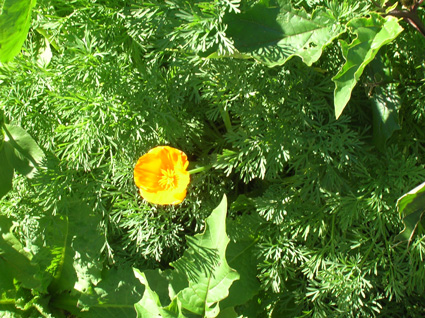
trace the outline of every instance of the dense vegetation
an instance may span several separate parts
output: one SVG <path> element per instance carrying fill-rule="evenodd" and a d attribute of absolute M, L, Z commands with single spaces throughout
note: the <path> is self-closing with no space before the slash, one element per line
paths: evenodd
<path fill-rule="evenodd" d="M 131 0 L 0 0 L 1 15 L 0 54 L 0 196 L 0 317 L 137 317 L 200 317 L 422 317 L 425 313 L 425 241 L 422 188 L 417 191 L 414 211 L 403 220 L 405 205 L 397 205 L 398 198 L 425 181 L 425 62 L 424 10 L 421 1 L 390 3 L 386 1 L 280 0 L 143 1 Z M 204 167 L 204 171 L 192 175 L 186 199 L 179 205 L 164 206 L 151 204 L 141 199 L 133 180 L 133 168 L 139 157 L 157 145 L 168 145 L 186 152 L 191 169 Z M 206 287 L 204 300 L 190 300 L 203 279 L 215 280 L 222 275 L 229 280 L 215 289 Z M 28 9 L 28 31 L 15 26 L 24 22 L 10 23 Z M 23 36 L 23 46 L 7 38 L 8 34 Z M 17 52 L 5 50 L 19 45 Z"/>

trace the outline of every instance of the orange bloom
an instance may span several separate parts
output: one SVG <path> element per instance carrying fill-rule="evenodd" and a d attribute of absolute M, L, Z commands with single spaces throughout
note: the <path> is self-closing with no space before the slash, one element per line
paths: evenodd
<path fill-rule="evenodd" d="M 164 205 L 171 204 L 178 204 L 182 202 L 186 195 L 186 189 L 190 181 L 190 177 L 187 168 L 189 163 L 186 154 L 179 150 L 168 146 L 159 146 L 152 149 L 147 153 L 139 158 L 134 170 L 134 178 L 136 185 L 140 191 L 140 195 L 146 200 L 151 203 Z"/>

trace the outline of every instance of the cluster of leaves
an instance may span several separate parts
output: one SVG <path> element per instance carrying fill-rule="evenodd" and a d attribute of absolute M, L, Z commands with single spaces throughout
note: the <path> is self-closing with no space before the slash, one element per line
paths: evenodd
<path fill-rule="evenodd" d="M 67 202 L 68 209 L 55 216 L 48 215 L 41 217 L 32 211 L 23 211 L 28 215 L 19 225 L 13 224 L 11 219 L 2 214 L 0 219 L 1 233 L 0 248 L 2 252 L 0 267 L 2 272 L 1 279 L 2 298 L 0 304 L 1 314 L 13 317 L 65 317 L 65 311 L 76 312 L 78 316 L 108 315 L 112 317 L 118 315 L 131 316 L 134 311 L 132 306 L 142 295 L 143 289 L 139 287 L 130 267 L 122 267 L 103 272 L 101 252 L 105 239 L 99 226 L 100 216 L 95 214 L 86 204 L 77 200 Z M 80 310 L 90 310 L 90 313 L 80 313 Z"/>
<path fill-rule="evenodd" d="M 227 248 L 229 241 L 226 231 L 226 223 L 227 201 L 225 196 L 219 205 L 206 220 L 204 233 L 198 234 L 193 237 L 187 237 L 188 248 L 180 259 L 170 264 L 175 270 L 168 269 L 164 271 L 158 270 L 154 271 L 150 270 L 142 272 L 135 270 L 135 275 L 146 288 L 143 298 L 137 303 L 135 307 L 139 317 L 190 317 L 194 314 L 203 317 L 236 317 L 235 306 L 243 304 L 258 292 L 258 283 L 255 278 L 255 263 L 250 255 L 254 240 L 245 234 L 246 242 L 233 243 Z M 240 268 L 240 274 L 228 265 Z M 230 291 L 232 297 L 227 297 Z M 251 271 L 254 264 L 254 272 Z M 233 281 L 242 279 L 235 283 Z M 226 259 L 230 259 L 228 264 Z"/>
<path fill-rule="evenodd" d="M 236 0 L 189 1 L 38 0 L 4 0 L 0 24 L 7 32 L 1 33 L 0 97 L 5 119 L 0 121 L 0 160 L 1 194 L 0 233 L 0 313 L 8 316 L 145 317 L 375 317 L 420 317 L 423 313 L 425 235 L 423 221 L 423 186 L 396 200 L 425 179 L 424 110 L 420 103 L 425 93 L 423 58 L 424 37 L 409 25 L 424 17 L 420 0 L 408 7 L 383 1 L 281 0 L 240 1 Z M 206 173 L 193 175 L 186 200 L 177 207 L 152 206 L 141 201 L 133 182 L 132 169 L 139 156 L 155 145 L 169 144 L 186 152 L 192 167 L 213 166 Z M 217 205 L 224 193 L 228 193 L 230 204 L 226 234 L 224 200 L 205 222 L 209 212 Z M 18 33 L 8 18 L 23 24 Z M 34 6 L 30 33 L 30 11 Z M 12 180 L 14 170 L 20 173 Z"/>

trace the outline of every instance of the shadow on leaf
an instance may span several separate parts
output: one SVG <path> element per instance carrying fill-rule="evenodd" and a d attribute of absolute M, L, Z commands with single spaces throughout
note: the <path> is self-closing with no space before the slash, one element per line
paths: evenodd
<path fill-rule="evenodd" d="M 185 273 L 188 277 L 190 281 L 197 282 L 200 276 L 199 273 L 201 273 L 206 276 L 213 274 L 215 267 L 220 265 L 219 262 L 220 256 L 217 249 L 204 247 L 196 243 L 196 239 L 192 237 L 186 237 L 189 248 L 186 255 L 183 256 L 184 262 L 176 262 L 172 264 L 174 268 L 180 272 Z"/>

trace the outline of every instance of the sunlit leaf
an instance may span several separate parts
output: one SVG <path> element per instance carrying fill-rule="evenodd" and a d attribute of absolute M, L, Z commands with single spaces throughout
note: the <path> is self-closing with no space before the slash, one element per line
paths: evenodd
<path fill-rule="evenodd" d="M 192 237 L 187 237 L 189 247 L 181 258 L 171 264 L 174 268 L 172 276 L 169 270 L 163 273 L 157 271 L 157 279 L 151 282 L 162 281 L 156 288 L 151 288 L 151 283 L 145 273 L 135 270 L 135 275 L 146 288 L 143 298 L 135 306 L 139 317 L 190 317 L 195 314 L 204 317 L 216 317 L 220 311 L 219 302 L 228 296 L 229 289 L 233 282 L 239 278 L 239 274 L 228 266 L 226 259 L 226 249 L 229 242 L 226 232 L 226 225 L 227 203 L 225 196 L 220 204 L 206 220 L 205 231 Z M 165 289 L 168 284 L 169 300 L 167 300 Z M 187 280 L 187 284 L 181 282 Z"/>
<path fill-rule="evenodd" d="M 11 166 L 21 174 L 31 178 L 34 174 L 37 168 L 40 168 L 40 164 L 44 157 L 44 153 L 31 136 L 22 128 L 18 126 L 5 124 L 6 141 L 4 145 L 8 160 Z"/>
<path fill-rule="evenodd" d="M 250 299 L 259 292 L 260 284 L 257 278 L 257 265 L 258 261 L 254 252 L 255 240 L 251 239 L 238 242 L 230 242 L 226 254 L 229 265 L 239 273 L 240 279 L 234 282 L 232 286 L 230 287 L 229 296 L 220 303 L 220 305 L 223 309 L 228 307 L 232 307 L 243 304 L 250 300 Z"/>
<path fill-rule="evenodd" d="M 392 41 L 400 34 L 403 29 L 399 24 L 396 18 L 389 16 L 384 18 L 377 14 L 371 13 L 370 18 L 357 18 L 350 21 L 347 25 L 357 37 L 353 42 L 349 44 L 342 40 L 340 42 L 343 55 L 346 61 L 342 68 L 332 79 L 336 85 L 334 93 L 335 115 L 338 119 L 351 97 L 351 93 L 363 72 L 366 65 L 372 61 L 382 46 Z"/>
<path fill-rule="evenodd" d="M 13 174 L 14 176 L 14 170 L 7 159 L 6 151 L 4 147 L 5 143 L 5 133 L 3 128 L 4 126 L 4 114 L 2 109 L 0 109 L 0 198 L 4 196 L 8 192 L 11 190 L 12 186 Z"/>
<path fill-rule="evenodd" d="M 4 63 L 13 59 L 19 52 L 26 38 L 30 26 L 32 9 L 36 5 L 36 0 L 4 0 L 3 6 L 1 11 L 0 20 L 0 61 Z"/>
<path fill-rule="evenodd" d="M 134 269 L 135 276 L 139 279 L 140 283 L 145 286 L 145 291 L 143 297 L 139 302 L 134 305 L 137 313 L 137 317 L 143 318 L 156 317 L 164 317 L 171 318 L 184 317 L 179 310 L 176 312 L 169 311 L 161 302 L 160 298 L 157 292 L 151 289 L 145 273 L 141 272 L 137 269 Z M 178 298 L 174 298 L 174 302 L 176 302 Z M 167 292 L 163 288 L 162 292 Z"/>
<path fill-rule="evenodd" d="M 233 13 L 229 13 L 225 20 L 228 26 L 226 34 L 234 40 L 235 46 L 242 56 L 250 55 L 259 61 L 269 66 L 283 65 L 288 59 L 298 55 L 307 65 L 311 65 L 319 59 L 324 48 L 328 45 L 337 37 L 345 31 L 345 27 L 340 24 L 323 10 L 319 8 L 310 15 L 303 10 L 294 9 L 287 1 L 279 1 L 279 7 L 270 7 L 261 3 L 254 6 L 246 11 L 239 14 Z"/>
<path fill-rule="evenodd" d="M 75 289 L 81 292 L 84 292 L 100 281 L 102 266 L 99 259 L 101 250 L 104 242 L 104 237 L 98 228 L 101 218 L 93 212 L 89 206 L 78 200 L 69 201 L 69 211 L 63 215 L 58 215 L 54 218 L 48 217 L 43 222 L 46 227 L 46 239 L 49 245 L 51 253 L 50 257 L 51 261 L 49 270 L 53 273 L 53 280 L 50 288 L 58 292 Z"/>
<path fill-rule="evenodd" d="M 401 241 L 406 241 L 410 244 L 414 234 L 419 224 L 424 222 L 423 216 L 425 211 L 425 183 L 422 184 L 413 189 L 398 199 L 397 203 L 397 207 L 401 217 L 403 218 L 403 222 L 405 226 L 402 232 L 396 236 L 396 240 Z"/>
<path fill-rule="evenodd" d="M 32 263 L 32 254 L 28 252 L 12 232 L 13 227 L 12 222 L 7 216 L 0 215 L 0 257 L 2 261 L 0 264 L 2 267 L 2 274 L 7 273 L 20 282 L 25 288 L 38 290 L 40 286 L 40 282 L 36 279 L 36 275 L 39 270 L 38 265 Z"/>
<path fill-rule="evenodd" d="M 76 305 L 67 306 L 66 309 L 81 318 L 114 318 L 118 317 L 123 318 L 133 318 L 137 315 L 133 304 L 142 298 L 143 288 L 138 282 L 131 267 L 125 266 L 121 266 L 118 268 L 111 268 L 102 275 L 102 280 L 93 288 L 82 295 L 78 301 L 78 309 Z M 81 306 L 89 310 L 81 311 Z"/>
<path fill-rule="evenodd" d="M 0 152 L 0 198 L 2 197 L 12 189 L 12 183 L 14 172 L 14 170 L 7 158 L 6 151 L 3 143 Z"/>
<path fill-rule="evenodd" d="M 183 307 L 191 312 L 208 317 L 214 313 L 218 313 L 218 302 L 228 296 L 228 291 L 233 282 L 239 278 L 239 274 L 228 266 L 226 258 L 226 249 L 229 242 L 226 232 L 226 223 L 227 201 L 225 196 L 221 203 L 206 220 L 206 227 L 204 233 L 196 235 L 192 239 L 188 240 L 189 249 L 185 252 L 182 258 L 171 264 L 179 272 L 186 275 L 189 282 L 189 286 L 181 291 L 177 296 Z"/>

